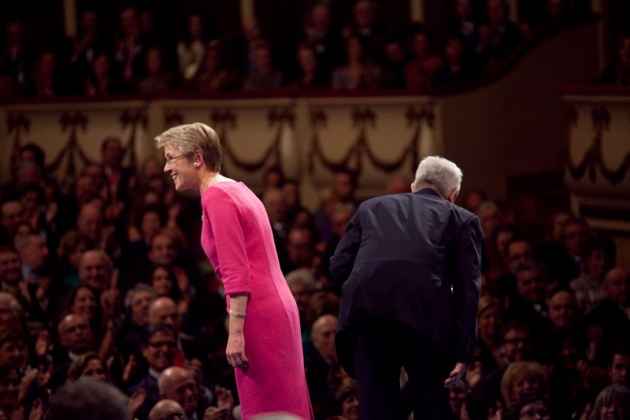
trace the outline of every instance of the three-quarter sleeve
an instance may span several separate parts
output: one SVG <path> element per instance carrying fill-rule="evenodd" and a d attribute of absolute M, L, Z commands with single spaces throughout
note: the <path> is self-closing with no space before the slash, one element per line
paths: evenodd
<path fill-rule="evenodd" d="M 246 240 L 244 235 L 242 215 L 233 198 L 224 190 L 217 188 L 212 188 L 211 192 L 205 193 L 202 200 L 203 213 L 208 222 L 216 244 L 216 253 L 221 277 L 226 295 L 251 292 L 250 266 L 246 250 Z"/>

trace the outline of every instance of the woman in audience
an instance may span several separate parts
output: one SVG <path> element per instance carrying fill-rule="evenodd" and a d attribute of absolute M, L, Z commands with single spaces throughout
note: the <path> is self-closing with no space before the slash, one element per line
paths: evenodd
<path fill-rule="evenodd" d="M 501 352 L 501 341 L 499 335 L 503 318 L 503 309 L 500 301 L 493 297 L 485 295 L 480 298 L 478 309 L 478 334 L 477 349 L 479 353 L 477 357 L 482 364 L 485 373 L 490 372 L 503 363 Z"/>
<path fill-rule="evenodd" d="M 511 414 L 509 412 L 507 417 L 508 420 L 527 420 L 531 419 L 550 420 L 550 415 L 549 404 L 546 399 L 534 393 L 525 392 L 521 395 L 515 404 Z"/>
<path fill-rule="evenodd" d="M 99 53 L 94 59 L 91 64 L 90 72 L 84 83 L 84 93 L 88 96 L 92 97 L 112 94 L 123 93 L 125 92 L 125 86 L 120 77 L 112 70 L 111 61 L 108 55 L 104 53 Z"/>
<path fill-rule="evenodd" d="M 433 84 L 436 86 L 457 85 L 472 80 L 480 73 L 473 62 L 465 54 L 465 48 L 463 40 L 456 36 L 451 36 L 446 41 L 444 48 L 445 65 L 439 68 L 436 72 L 433 78 Z"/>
<path fill-rule="evenodd" d="M 630 85 L 630 35 L 619 36 L 617 43 L 617 54 L 615 62 L 603 70 L 600 79 L 600 83 L 609 85 L 626 86 Z"/>
<path fill-rule="evenodd" d="M 183 295 L 178 286 L 174 272 L 169 266 L 163 265 L 155 265 L 153 268 L 150 280 L 150 284 L 155 291 L 158 297 L 169 297 L 180 306 L 180 312 L 186 312 L 187 303 Z"/>
<path fill-rule="evenodd" d="M 625 420 L 629 418 L 630 414 L 630 389 L 624 385 L 612 384 L 603 389 L 598 395 L 593 408 L 589 417 L 582 416 L 582 419 L 595 420 Z"/>
<path fill-rule="evenodd" d="M 141 80 L 138 85 L 141 92 L 155 92 L 166 91 L 174 87 L 175 87 L 176 81 L 175 75 L 165 69 L 162 49 L 156 47 L 149 47 L 146 53 L 146 59 L 145 63 L 146 77 Z"/>
<path fill-rule="evenodd" d="M 294 84 L 300 88 L 322 88 L 328 86 L 328 82 L 323 73 L 316 53 L 313 47 L 307 44 L 300 44 L 297 49 L 297 53 L 298 69 L 294 79 Z"/>
<path fill-rule="evenodd" d="M 87 243 L 84 237 L 78 231 L 70 230 L 65 233 L 61 238 L 57 252 L 57 259 L 55 272 L 57 288 L 60 288 L 63 294 L 74 286 L 82 283 L 78 273 L 78 269 L 81 256 L 87 249 Z"/>
<path fill-rule="evenodd" d="M 523 393 L 530 392 L 544 397 L 548 397 L 549 391 L 549 386 L 547 374 L 543 367 L 539 364 L 535 362 L 513 362 L 508 367 L 501 380 L 501 393 L 507 410 L 511 410 Z"/>
<path fill-rule="evenodd" d="M 438 55 L 433 53 L 431 42 L 428 32 L 423 30 L 419 30 L 411 36 L 410 43 L 410 50 L 412 55 L 412 59 L 407 65 L 405 69 L 405 77 L 407 89 L 418 90 L 423 90 L 425 91 L 431 87 L 433 77 L 437 70 L 444 66 L 444 60 Z"/>
<path fill-rule="evenodd" d="M 13 414 L 18 408 L 18 398 L 20 393 L 21 381 L 21 376 L 17 367 L 10 365 L 8 366 L 0 367 L 0 418 L 9 419 L 14 419 Z"/>
<path fill-rule="evenodd" d="M 93 352 L 87 352 L 78 357 L 71 365 L 68 371 L 68 381 L 75 381 L 82 377 L 89 377 L 107 382 L 109 382 L 109 375 L 105 364 L 99 357 L 97 353 Z"/>
<path fill-rule="evenodd" d="M 201 63 L 197 71 L 188 84 L 191 90 L 204 93 L 222 91 L 230 91 L 237 90 L 240 86 L 240 82 L 234 74 L 228 71 L 223 67 L 221 57 L 221 48 L 218 41 L 211 41 L 207 46 Z"/>
<path fill-rule="evenodd" d="M 365 58 L 365 51 L 359 37 L 355 34 L 351 34 L 346 38 L 345 43 L 347 64 L 343 67 L 338 68 L 333 72 L 332 79 L 332 87 L 336 89 L 342 89 L 353 90 L 365 88 L 375 88 L 381 85 L 381 68 L 368 62 Z"/>
<path fill-rule="evenodd" d="M 253 67 L 247 76 L 243 86 L 244 90 L 258 90 L 277 89 L 281 87 L 283 83 L 284 76 L 282 72 L 275 68 L 272 52 L 272 47 L 267 41 L 257 41 L 253 47 Z"/>
<path fill-rule="evenodd" d="M 0 367 L 14 367 L 21 371 L 26 367 L 28 360 L 28 356 L 27 347 L 28 341 L 26 336 L 22 330 L 14 327 L 0 330 Z"/>
<path fill-rule="evenodd" d="M 97 339 L 102 338 L 106 328 L 105 322 L 99 296 L 97 292 L 90 286 L 84 284 L 80 284 L 74 286 L 70 291 L 67 298 L 65 314 L 77 314 L 84 315 L 88 320 L 94 334 Z"/>
<path fill-rule="evenodd" d="M 188 17 L 188 24 L 186 38 L 178 43 L 177 48 L 177 55 L 178 59 L 180 76 L 186 81 L 192 79 L 196 73 L 203 59 L 205 47 L 204 34 L 204 25 L 201 15 L 194 14 Z"/>
<path fill-rule="evenodd" d="M 347 377 L 338 388 L 335 395 L 335 399 L 337 408 L 337 412 L 341 417 L 341 419 L 348 420 L 360 420 L 358 394 L 355 381 Z"/>

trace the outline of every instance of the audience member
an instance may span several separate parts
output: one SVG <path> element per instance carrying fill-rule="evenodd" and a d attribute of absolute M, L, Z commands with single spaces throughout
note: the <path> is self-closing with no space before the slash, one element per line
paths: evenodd
<path fill-rule="evenodd" d="M 46 414 L 46 420 L 61 420 L 74 419 L 97 420 L 129 420 L 128 399 L 115 387 L 102 381 L 90 378 L 82 378 L 64 387 L 51 399 L 49 408 Z"/>
<path fill-rule="evenodd" d="M 617 48 L 616 55 L 614 62 L 603 70 L 600 77 L 600 83 L 608 85 L 626 86 L 630 85 L 630 36 L 625 35 L 618 38 L 616 44 Z"/>

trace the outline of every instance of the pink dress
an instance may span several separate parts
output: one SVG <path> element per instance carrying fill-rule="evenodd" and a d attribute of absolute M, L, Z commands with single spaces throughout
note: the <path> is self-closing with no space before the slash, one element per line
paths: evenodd
<path fill-rule="evenodd" d="M 202 247 L 223 283 L 229 310 L 229 294 L 249 292 L 244 329 L 245 353 L 249 360 L 248 370 L 235 369 L 243 420 L 258 414 L 272 412 L 287 412 L 309 420 L 313 418 L 305 377 L 298 311 L 296 304 L 280 269 L 268 216 L 260 200 L 241 182 L 221 182 L 212 185 L 205 190 L 201 198 L 203 217 L 201 240 Z"/>

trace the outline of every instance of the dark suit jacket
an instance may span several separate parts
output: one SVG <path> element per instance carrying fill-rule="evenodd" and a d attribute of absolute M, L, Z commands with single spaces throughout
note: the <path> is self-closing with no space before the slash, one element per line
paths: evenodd
<path fill-rule="evenodd" d="M 476 339 L 477 311 L 480 288 L 480 252 L 482 235 L 478 218 L 471 213 L 441 198 L 432 190 L 424 189 L 415 193 L 391 195 L 376 198 L 363 202 L 354 216 L 331 261 L 331 273 L 336 281 L 343 284 L 343 295 L 336 338 L 338 356 L 342 366 L 350 375 L 354 376 L 353 359 L 357 327 L 375 317 L 385 318 L 408 325 L 440 344 L 446 362 L 472 362 Z"/>
<path fill-rule="evenodd" d="M 136 391 L 142 388 L 146 391 L 146 398 L 141 406 L 135 414 L 135 418 L 142 420 L 148 419 L 149 414 L 151 410 L 160 399 L 158 384 L 158 380 L 150 374 L 148 374 L 135 385 L 129 389 L 128 393 L 130 396 Z"/>

